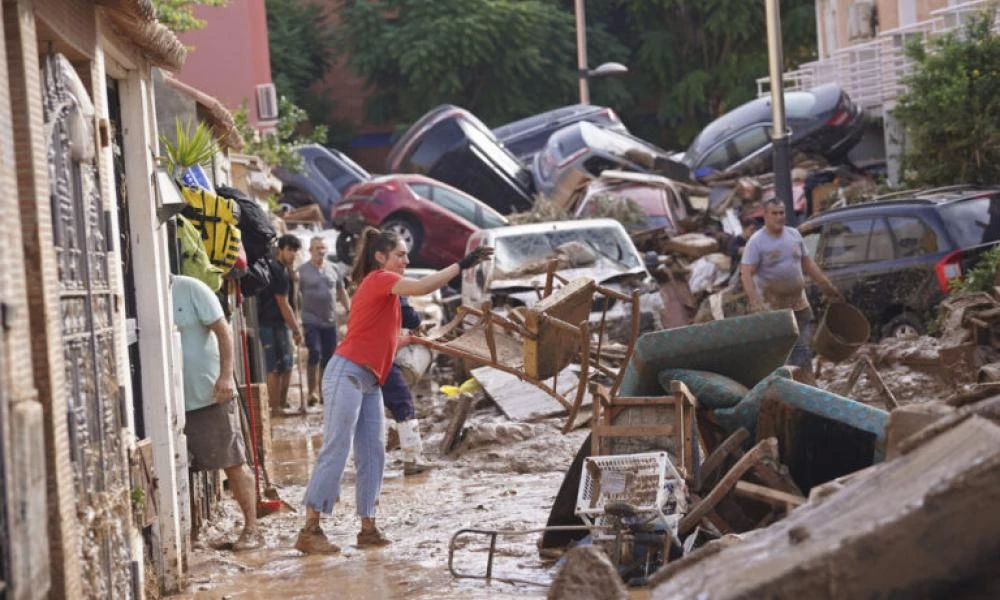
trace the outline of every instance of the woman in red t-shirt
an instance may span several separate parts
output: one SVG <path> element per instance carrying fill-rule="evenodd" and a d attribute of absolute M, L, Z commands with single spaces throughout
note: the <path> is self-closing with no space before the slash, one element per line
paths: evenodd
<path fill-rule="evenodd" d="M 358 286 L 352 299 L 346 336 L 325 368 L 322 384 L 324 403 L 324 441 L 305 493 L 306 523 L 298 535 L 295 548 L 306 554 L 339 552 L 339 547 L 329 542 L 319 525 L 320 512 L 330 514 L 341 493 L 340 483 L 352 443 L 357 471 L 356 492 L 357 513 L 361 518 L 361 530 L 357 535 L 357 546 L 382 546 L 390 542 L 376 527 L 374 518 L 376 503 L 381 487 L 385 459 L 381 384 L 385 381 L 395 355 L 401 323 L 399 296 L 424 295 L 440 288 L 467 269 L 492 256 L 492 247 L 478 247 L 458 262 L 418 280 L 403 278 L 408 261 L 408 249 L 395 233 L 366 227 L 350 276 Z"/>

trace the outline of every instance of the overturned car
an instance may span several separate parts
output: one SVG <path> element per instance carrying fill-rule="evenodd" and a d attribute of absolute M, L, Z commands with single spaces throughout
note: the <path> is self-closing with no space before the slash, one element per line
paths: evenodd
<path fill-rule="evenodd" d="M 557 273 L 567 280 L 586 276 L 603 286 L 629 295 L 635 290 L 640 291 L 640 333 L 661 329 L 662 300 L 655 281 L 649 273 L 637 249 L 621 224 L 613 219 L 586 219 L 580 220 L 518 225 L 478 231 L 468 238 L 467 251 L 481 245 L 495 247 L 494 259 L 464 272 L 461 286 L 463 305 L 478 306 L 490 300 L 494 308 L 532 306 L 541 296 L 550 259 L 557 261 Z M 626 340 L 630 326 L 630 308 L 612 299 L 608 308 L 606 325 L 612 338 Z M 597 324 L 604 309 L 604 300 L 598 300 L 592 308 L 591 321 Z"/>

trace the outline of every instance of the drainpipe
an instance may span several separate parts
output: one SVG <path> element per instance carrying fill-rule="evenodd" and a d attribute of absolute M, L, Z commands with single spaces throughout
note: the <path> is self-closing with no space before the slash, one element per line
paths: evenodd
<path fill-rule="evenodd" d="M 776 197 L 781 198 L 785 206 L 786 224 L 793 227 L 798 223 L 793 206 L 791 174 L 790 145 L 785 116 L 783 88 L 783 56 L 780 17 L 780 0 L 765 0 L 769 67 L 772 110 L 773 171 Z"/>

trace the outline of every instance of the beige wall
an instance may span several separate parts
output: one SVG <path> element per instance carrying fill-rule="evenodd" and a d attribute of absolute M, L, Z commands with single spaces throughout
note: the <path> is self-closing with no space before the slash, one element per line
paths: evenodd
<path fill-rule="evenodd" d="M 817 0 L 816 6 L 818 46 L 822 58 L 829 57 L 833 51 L 867 41 L 865 40 L 848 40 L 848 21 L 851 5 L 859 0 Z M 900 27 L 900 14 L 899 7 L 901 2 L 911 2 L 915 8 L 916 23 L 930 19 L 932 12 L 948 6 L 948 0 L 874 0 L 878 16 L 878 28 L 875 34 Z"/>

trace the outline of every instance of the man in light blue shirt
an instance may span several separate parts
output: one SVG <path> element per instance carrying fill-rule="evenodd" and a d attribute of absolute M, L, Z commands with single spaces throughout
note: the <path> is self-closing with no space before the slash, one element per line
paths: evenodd
<path fill-rule="evenodd" d="M 810 348 L 813 314 L 805 293 L 805 275 L 809 276 L 830 300 L 844 302 L 843 296 L 833 285 L 808 253 L 800 233 L 794 228 L 785 226 L 785 209 L 781 199 L 773 198 L 765 203 L 765 227 L 752 235 L 746 244 L 741 261 L 741 281 L 748 298 L 751 311 L 790 309 L 794 311 L 800 335 L 786 363 L 803 369 L 808 379 L 813 378 L 812 357 Z"/>
<path fill-rule="evenodd" d="M 244 527 L 233 547 L 234 551 L 261 547 L 262 537 L 257 525 L 255 499 L 252 479 L 244 468 L 246 454 L 238 411 L 233 373 L 233 345 L 232 334 L 219 301 L 209 287 L 197 279 L 185 276 L 172 276 L 171 283 L 174 323 L 180 333 L 183 358 L 183 375 L 186 418 L 185 429 L 191 470 L 198 471 L 223 469 L 244 517 Z"/>

